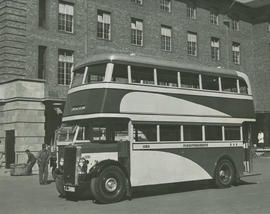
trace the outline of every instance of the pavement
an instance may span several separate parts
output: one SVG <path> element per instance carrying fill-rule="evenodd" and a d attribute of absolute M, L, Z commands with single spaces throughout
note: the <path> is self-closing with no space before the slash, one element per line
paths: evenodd
<path fill-rule="evenodd" d="M 270 206 L 269 200 L 270 196 L 270 157 L 258 157 L 254 159 L 254 169 L 262 174 L 258 176 L 244 177 L 240 185 L 225 189 L 217 189 L 213 186 L 205 183 L 200 184 L 199 182 L 190 185 L 181 183 L 176 186 L 156 187 L 143 188 L 134 192 L 132 201 L 125 200 L 119 203 L 103 205 L 94 203 L 89 199 L 74 201 L 67 200 L 58 197 L 54 181 L 47 185 L 39 185 L 37 173 L 31 176 L 10 176 L 7 170 L 1 170 L 0 183 L 0 214 L 46 214 L 50 213 L 65 214 L 83 213 L 100 214 L 134 214 L 180 214 L 229 214 L 269 214 Z"/>

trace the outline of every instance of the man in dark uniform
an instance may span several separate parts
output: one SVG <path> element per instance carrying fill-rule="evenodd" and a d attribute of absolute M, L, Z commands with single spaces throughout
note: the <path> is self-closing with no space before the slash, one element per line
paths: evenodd
<path fill-rule="evenodd" d="M 26 154 L 28 155 L 27 166 L 27 174 L 30 174 L 28 175 L 32 174 L 32 169 L 35 163 L 36 163 L 36 159 L 34 155 L 27 149 L 26 151 L 25 149 Z"/>
<path fill-rule="evenodd" d="M 42 144 L 42 149 L 39 153 L 37 158 L 38 162 L 39 170 L 39 182 L 41 185 L 46 184 L 47 184 L 48 176 L 48 165 L 50 158 L 50 153 L 46 148 L 46 144 Z"/>

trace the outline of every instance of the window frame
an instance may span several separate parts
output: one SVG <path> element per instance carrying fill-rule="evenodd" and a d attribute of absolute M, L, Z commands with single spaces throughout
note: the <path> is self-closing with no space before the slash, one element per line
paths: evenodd
<path fill-rule="evenodd" d="M 143 20 L 131 17 L 131 44 L 133 45 L 142 47 L 143 45 L 143 36 L 144 38 L 143 31 Z M 140 28 L 138 25 L 137 27 L 137 22 L 141 24 L 141 25 L 141 29 L 137 29 Z M 132 24 L 135 24 L 135 28 L 133 28 Z M 135 40 L 132 39 L 135 37 Z M 135 41 L 135 43 L 132 42 Z M 139 35 L 140 34 L 142 35 Z"/>
<path fill-rule="evenodd" d="M 111 18 L 111 14 L 110 12 L 98 9 L 97 12 L 97 25 L 96 23 L 97 29 L 96 27 L 97 32 L 96 36 L 99 40 L 100 39 L 108 41 L 111 41 L 111 36 L 112 38 L 111 31 L 112 23 Z M 104 20 L 104 15 L 106 15 L 110 18 L 106 18 L 109 20 Z M 101 15 L 102 13 L 102 20 L 99 20 L 99 18 Z M 106 33 L 106 29 L 108 25 L 108 30 L 107 28 L 108 33 Z M 108 38 L 105 36 L 108 35 Z M 101 25 L 101 29 L 100 27 Z M 107 22 L 109 23 L 106 23 Z"/>
<path fill-rule="evenodd" d="M 171 13 L 172 9 L 172 0 L 160 0 L 160 10 L 164 12 Z"/>
<path fill-rule="evenodd" d="M 161 25 L 161 31 L 160 35 L 161 39 L 161 50 L 168 52 L 171 52 L 172 50 L 172 27 L 164 25 Z M 168 48 L 169 46 L 169 50 Z"/>
<path fill-rule="evenodd" d="M 238 42 L 232 42 L 232 60 L 234 64 L 239 65 L 240 65 L 241 61 L 241 44 Z M 238 51 L 235 49 L 239 48 L 239 50 Z"/>
<path fill-rule="evenodd" d="M 187 34 L 187 54 L 188 56 L 192 56 L 197 57 L 198 55 L 198 34 L 194 32 L 188 31 Z M 195 40 L 193 40 L 192 41 L 191 36 L 195 38 Z"/>
<path fill-rule="evenodd" d="M 71 82 L 71 76 L 72 68 L 74 65 L 74 51 L 65 49 L 58 49 L 58 81 L 57 79 L 58 85 L 66 85 L 68 86 Z M 60 77 L 61 73 L 60 69 L 61 69 L 60 63 L 63 63 L 63 74 L 62 74 L 64 78 L 63 77 L 63 82 L 59 80 L 61 79 Z M 65 54 L 61 56 L 64 56 L 65 60 L 61 61 L 60 60 L 60 55 L 61 52 Z M 71 57 L 72 58 L 72 62 L 68 62 L 67 57 Z M 70 67 L 70 75 L 68 75 L 68 70 Z M 71 53 L 72 54 L 68 56 L 67 53 Z M 68 66 L 69 65 L 71 66 Z"/>
<path fill-rule="evenodd" d="M 211 37 L 210 45 L 211 49 L 211 60 L 214 61 L 220 61 L 220 39 L 216 37 Z M 214 46 L 214 43 L 219 44 L 216 46 Z"/>
<path fill-rule="evenodd" d="M 196 3 L 191 2 L 189 3 L 187 3 L 186 6 L 186 15 L 189 20 L 196 20 L 197 18 L 197 8 L 195 4 Z"/>
<path fill-rule="evenodd" d="M 73 34 L 74 32 L 74 4 L 69 2 L 61 1 L 59 1 L 58 4 L 58 31 L 62 32 L 69 33 Z M 73 7 L 72 8 L 72 15 L 65 13 L 60 13 L 60 9 L 61 5 L 60 7 L 61 3 L 65 8 L 65 11 L 67 6 Z M 71 16 L 71 21 L 69 22 L 73 23 L 71 25 L 71 31 L 68 31 L 67 28 L 67 16 Z M 65 16 L 64 17 L 63 19 L 64 21 L 64 29 L 60 29 L 61 15 Z"/>

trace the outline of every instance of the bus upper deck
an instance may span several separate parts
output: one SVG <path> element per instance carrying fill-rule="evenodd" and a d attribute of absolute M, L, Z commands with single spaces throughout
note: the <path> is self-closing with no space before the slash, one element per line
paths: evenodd
<path fill-rule="evenodd" d="M 236 71 L 197 65 L 192 65 L 138 56 L 133 56 L 118 54 L 105 54 L 89 58 L 79 64 L 75 67 L 64 114 L 64 121 L 77 119 L 81 119 L 80 115 L 90 118 L 104 114 L 110 117 L 128 117 L 135 120 L 141 120 L 142 118 L 147 120 L 180 120 L 190 120 L 192 115 L 197 122 L 198 117 L 215 117 L 214 122 L 220 123 L 220 120 L 230 122 L 233 118 L 240 123 L 247 120 L 254 121 L 254 108 L 250 84 L 247 76 L 243 73 Z"/>

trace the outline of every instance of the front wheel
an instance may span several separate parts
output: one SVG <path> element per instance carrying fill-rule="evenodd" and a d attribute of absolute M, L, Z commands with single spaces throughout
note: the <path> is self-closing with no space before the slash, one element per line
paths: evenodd
<path fill-rule="evenodd" d="M 215 174 L 215 182 L 217 187 L 222 188 L 226 188 L 231 186 L 234 181 L 235 176 L 235 172 L 234 167 L 231 161 L 226 159 L 222 159 L 224 160 L 219 161 L 216 167 Z"/>
<path fill-rule="evenodd" d="M 117 202 L 123 199 L 125 195 L 127 190 L 126 187 L 126 177 L 122 170 L 119 167 L 115 166 L 108 166 L 101 172 L 99 176 L 92 179 L 91 180 L 91 190 L 94 197 L 97 202 L 102 203 L 112 203 Z"/>

